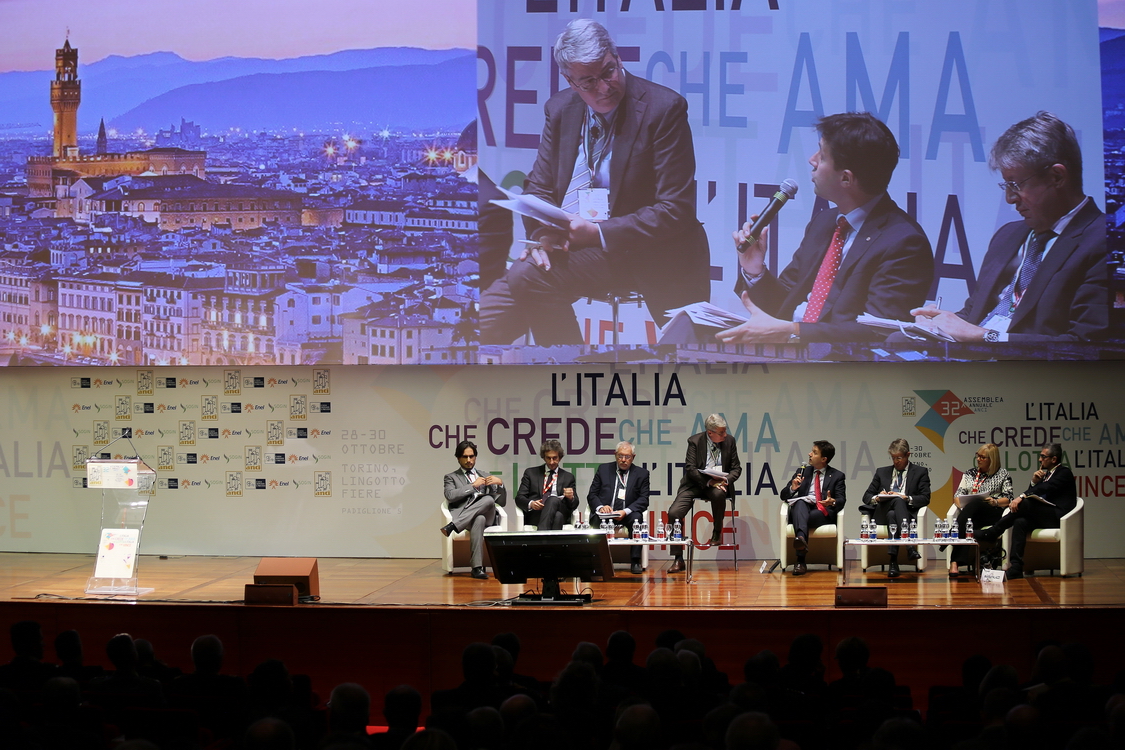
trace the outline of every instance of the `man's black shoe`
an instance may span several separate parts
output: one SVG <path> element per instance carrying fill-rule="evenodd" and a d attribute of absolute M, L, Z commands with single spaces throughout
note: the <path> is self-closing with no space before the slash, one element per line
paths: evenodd
<path fill-rule="evenodd" d="M 1024 578 L 1024 574 L 1021 568 L 1013 567 L 1009 567 L 1006 572 L 1006 576 L 1007 580 L 1016 580 Z"/>
<path fill-rule="evenodd" d="M 794 541 L 794 550 L 798 553 L 802 553 L 806 551 L 808 547 L 806 539 L 803 537 L 797 536 Z"/>
<path fill-rule="evenodd" d="M 630 568 L 630 572 L 635 575 L 643 574 L 643 569 L 640 563 L 632 563 Z"/>
<path fill-rule="evenodd" d="M 909 547 L 908 550 L 908 558 L 913 561 L 915 561 L 921 558 L 921 555 L 915 547 Z"/>
<path fill-rule="evenodd" d="M 896 578 L 901 575 L 898 563 L 895 559 L 889 562 L 888 571 L 888 578 Z"/>
<path fill-rule="evenodd" d="M 803 562 L 796 562 L 793 568 L 792 575 L 795 576 L 804 576 L 807 572 L 807 565 Z"/>
<path fill-rule="evenodd" d="M 668 570 L 668 573 L 671 574 L 681 572 L 685 570 L 686 568 L 684 561 L 682 557 L 677 556 Z"/>
<path fill-rule="evenodd" d="M 455 527 L 453 523 L 449 523 L 440 528 L 440 532 L 445 536 L 448 537 L 455 531 Z"/>
<path fill-rule="evenodd" d="M 474 567 L 471 571 L 471 577 L 475 579 L 482 580 L 487 580 L 489 576 L 488 575 L 483 567 Z"/>

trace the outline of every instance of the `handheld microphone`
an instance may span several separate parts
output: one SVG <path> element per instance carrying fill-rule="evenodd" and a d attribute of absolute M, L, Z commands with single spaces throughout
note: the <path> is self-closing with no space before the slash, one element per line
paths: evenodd
<path fill-rule="evenodd" d="M 806 468 L 808 464 L 804 462 L 802 462 L 796 471 L 794 475 L 793 479 L 803 476 L 803 473 Z"/>
<path fill-rule="evenodd" d="M 753 243 L 757 241 L 764 230 L 774 219 L 782 206 L 796 195 L 798 188 L 797 182 L 791 179 L 786 179 L 780 186 L 778 191 L 773 195 L 765 208 L 750 228 L 747 239 L 737 244 L 737 251 L 742 254 Z"/>

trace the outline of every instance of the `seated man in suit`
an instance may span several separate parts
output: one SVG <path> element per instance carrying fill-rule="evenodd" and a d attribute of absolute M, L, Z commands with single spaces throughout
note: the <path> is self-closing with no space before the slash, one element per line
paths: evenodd
<path fill-rule="evenodd" d="M 919 224 L 895 204 L 886 191 L 899 157 L 899 147 L 888 127 L 869 113 L 840 113 L 818 120 L 819 151 L 809 158 L 815 195 L 836 205 L 821 211 L 813 217 L 799 246 L 785 270 L 777 276 L 764 265 L 769 233 L 764 231 L 756 242 L 747 242 L 751 221 L 734 235 L 740 268 L 735 288 L 751 317 L 747 322 L 715 335 L 727 343 L 843 342 L 880 340 L 886 336 L 856 321 L 865 312 L 884 318 L 908 320 L 908 311 L 924 301 L 933 277 L 933 257 L 930 244 Z"/>
<path fill-rule="evenodd" d="M 843 509 L 846 501 L 846 485 L 844 473 L 828 466 L 835 453 L 835 447 L 828 441 L 817 440 L 808 455 L 809 464 L 796 474 L 789 485 L 782 489 L 781 498 L 785 501 L 795 498 L 810 497 L 814 502 L 798 499 L 790 504 L 788 522 L 794 526 L 794 548 L 797 558 L 792 575 L 797 576 L 807 573 L 806 561 L 808 532 L 823 525 L 834 524 L 839 511 Z"/>
<path fill-rule="evenodd" d="M 958 313 L 929 307 L 916 309 L 911 313 L 931 320 L 928 324 L 961 342 L 987 342 L 1084 341 L 1105 338 L 1108 333 L 1110 300 L 1104 215 L 1091 198 L 1083 193 L 1081 150 L 1073 128 L 1049 112 L 1041 112 L 1008 128 L 991 148 L 990 167 L 1000 172 L 1006 201 L 1014 206 L 1023 219 L 1003 225 L 993 236 L 979 272 L 975 290 Z"/>
<path fill-rule="evenodd" d="M 536 526 L 538 530 L 560 530 L 567 521 L 577 506 L 575 477 L 572 473 L 558 467 L 565 454 L 559 440 L 550 439 L 541 443 L 540 456 L 544 461 L 543 465 L 525 469 L 515 500 L 517 505 L 524 514 L 524 524 Z"/>
<path fill-rule="evenodd" d="M 908 524 L 917 517 L 918 509 L 930 503 L 930 481 L 927 468 L 910 463 L 910 444 L 906 439 L 898 438 L 889 445 L 889 453 L 893 465 L 876 469 L 873 479 L 864 494 L 860 512 L 872 518 L 879 524 Z M 892 546 L 887 548 L 889 556 L 888 577 L 894 578 L 900 575 L 898 564 L 898 546 Z M 910 560 L 918 559 L 919 555 L 915 547 L 908 547 Z"/>
<path fill-rule="evenodd" d="M 995 542 L 1009 527 L 1013 530 L 1007 578 L 1011 580 L 1023 578 L 1023 557 L 1027 539 L 1033 530 L 1040 528 L 1059 528 L 1061 518 L 1075 508 L 1077 501 L 1075 478 L 1070 468 L 1061 464 L 1062 449 L 1060 444 L 1052 443 L 1042 447 L 1039 457 L 1040 467 L 1033 475 L 1031 484 L 1026 491 L 1009 504 L 1009 512 L 1002 516 L 996 524 L 976 534 L 978 541 Z M 1046 503 L 1033 499 L 1031 495 L 1042 498 Z"/>
<path fill-rule="evenodd" d="M 679 519 L 686 532 L 688 525 L 686 519 L 692 508 L 696 498 L 701 498 L 711 503 L 714 525 L 710 545 L 720 544 L 727 500 L 734 497 L 735 483 L 741 474 L 741 465 L 738 457 L 735 439 L 727 434 L 727 423 L 720 414 L 711 414 L 704 420 L 705 432 L 689 437 L 684 466 L 684 474 L 675 497 L 668 511 L 669 523 Z M 674 561 L 668 572 L 675 573 L 685 569 L 681 547 L 674 547 Z M 702 469 L 717 469 L 729 475 L 725 480 L 702 473 Z"/>
<path fill-rule="evenodd" d="M 643 467 L 633 465 L 635 450 L 633 444 L 624 440 L 615 447 L 615 461 L 599 465 L 588 494 L 588 502 L 591 514 L 615 514 L 614 523 L 631 530 L 633 523 L 641 521 L 649 503 L 650 479 L 648 470 Z M 642 551 L 640 546 L 632 546 L 631 551 L 631 573 L 640 574 L 644 571 L 641 565 Z"/>
<path fill-rule="evenodd" d="M 477 456 L 476 444 L 467 440 L 459 442 L 454 452 L 461 468 L 444 476 L 444 494 L 453 520 L 439 530 L 446 536 L 469 528 L 470 543 L 471 577 L 478 579 L 488 579 L 483 564 L 483 534 L 485 528 L 494 525 L 496 506 L 504 506 L 507 499 L 506 489 L 501 479 L 475 467 Z"/>

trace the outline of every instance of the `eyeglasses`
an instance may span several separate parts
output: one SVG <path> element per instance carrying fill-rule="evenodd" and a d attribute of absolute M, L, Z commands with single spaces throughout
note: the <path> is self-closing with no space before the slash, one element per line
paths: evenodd
<path fill-rule="evenodd" d="M 626 460 L 630 461 L 634 459 L 634 454 L 624 454 L 616 453 L 615 456 L 618 460 Z"/>
<path fill-rule="evenodd" d="M 1040 454 L 1038 458 L 1040 459 L 1038 460 L 1043 460 L 1048 459 L 1052 457 L 1050 454 Z"/>
<path fill-rule="evenodd" d="M 1022 192 L 1022 186 L 1031 179 L 1035 177 L 1050 168 L 1050 164 L 1040 169 L 1030 176 L 1018 182 L 1012 181 L 1005 181 L 998 183 L 998 187 L 1006 194 L 1010 192 L 1019 196 Z"/>
<path fill-rule="evenodd" d="M 595 90 L 600 83 L 604 82 L 608 83 L 614 81 L 617 77 L 620 66 L 615 63 L 611 63 L 597 76 L 586 77 L 580 80 L 575 80 L 565 75 L 568 82 L 577 89 L 584 92 L 589 92 Z"/>

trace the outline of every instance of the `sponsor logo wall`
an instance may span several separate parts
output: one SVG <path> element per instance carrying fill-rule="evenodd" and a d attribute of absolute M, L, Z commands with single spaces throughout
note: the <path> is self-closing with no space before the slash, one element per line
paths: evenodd
<path fill-rule="evenodd" d="M 1125 557 L 1125 544 L 1117 531 L 1125 521 L 1125 398 L 1119 389 L 1120 369 L 1109 363 L 998 363 L 991 365 L 754 365 L 537 367 L 187 368 L 92 370 L 8 370 L 0 384 L 0 478 L 0 550 L 92 553 L 98 540 L 100 497 L 85 486 L 85 459 L 128 454 L 129 441 L 159 474 L 140 549 L 149 554 L 438 557 L 442 476 L 457 468 L 453 448 L 463 438 L 478 443 L 480 467 L 501 475 L 513 496 L 523 470 L 539 463 L 538 448 L 544 438 L 561 439 L 583 498 L 598 464 L 610 461 L 618 440 L 634 441 L 638 461 L 652 472 L 651 511 L 665 513 L 681 477 L 686 437 L 700 431 L 706 414 L 723 413 L 736 440 L 745 471 L 737 486 L 739 558 L 775 558 L 780 490 L 816 439 L 827 439 L 838 448 L 833 464 L 848 475 L 848 534 L 858 533 L 857 506 L 875 468 L 888 463 L 887 445 L 898 436 L 911 441 L 914 461 L 929 468 L 933 481 L 932 510 L 944 515 L 960 476 L 980 443 L 995 442 L 1018 491 L 1026 487 L 1041 443 L 1060 441 L 1086 504 L 1086 556 Z M 712 520 L 700 508 L 694 527 L 705 540 Z"/>

